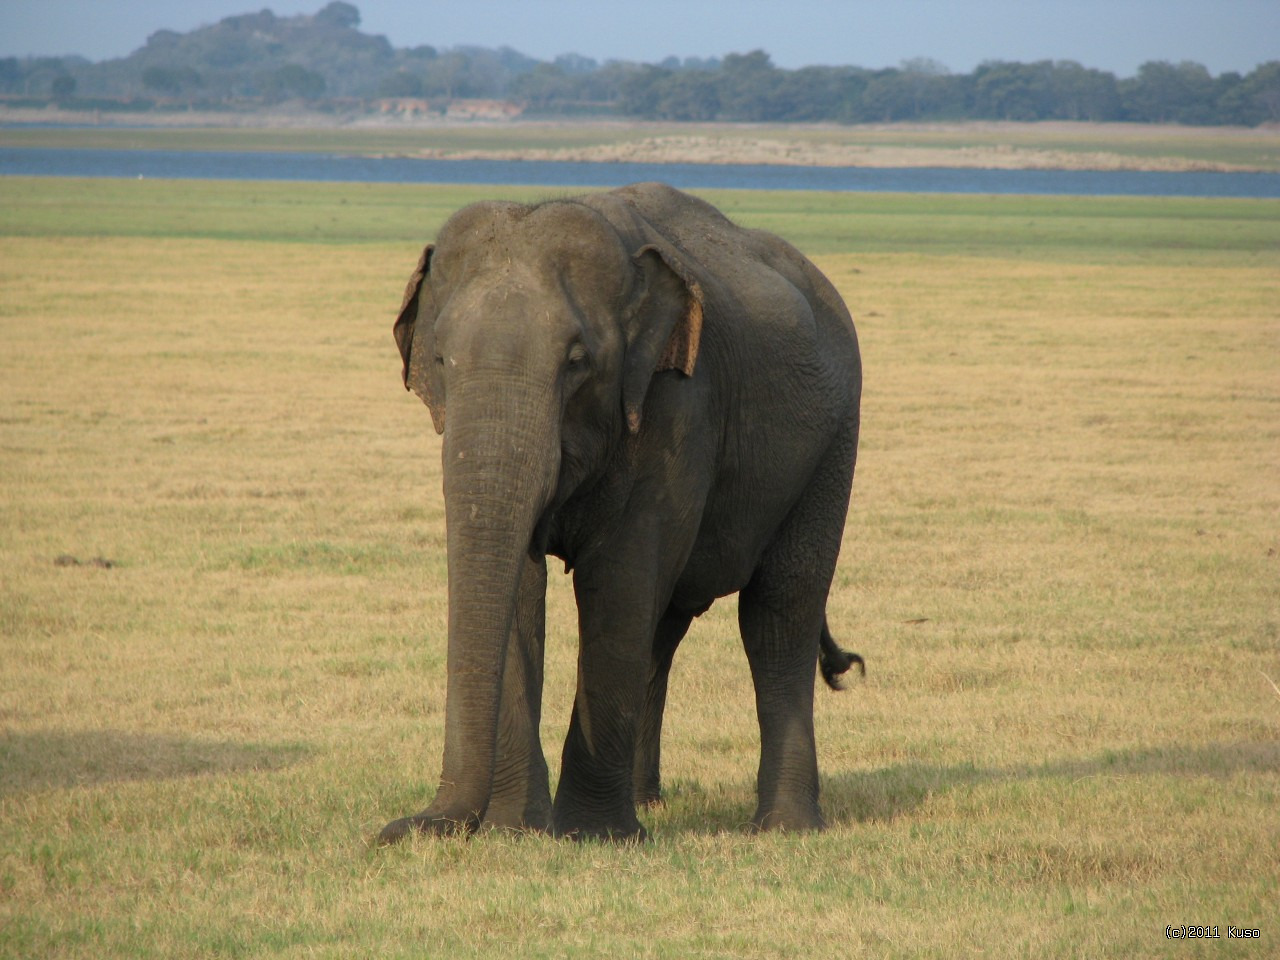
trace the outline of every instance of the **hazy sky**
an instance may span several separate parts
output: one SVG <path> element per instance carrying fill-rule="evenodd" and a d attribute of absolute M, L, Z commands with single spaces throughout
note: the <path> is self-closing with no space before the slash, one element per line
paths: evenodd
<path fill-rule="evenodd" d="M 986 60 L 1066 59 L 1131 77 L 1146 60 L 1197 61 L 1216 74 L 1231 70 L 1247 73 L 1260 63 L 1280 58 L 1280 0 L 835 0 L 502 0 L 351 0 L 361 12 L 363 32 L 384 35 L 396 46 L 508 46 L 543 60 L 571 51 L 603 61 L 611 58 L 655 62 L 669 55 L 708 57 L 765 48 L 778 66 L 792 68 L 813 64 L 887 67 L 915 57 L 931 58 L 962 74 Z M 163 28 L 184 32 L 228 16 L 267 8 L 282 16 L 318 11 L 328 0 L 0 0 L 0 56 L 81 54 L 94 61 L 125 56 L 144 44 L 149 34 Z"/>

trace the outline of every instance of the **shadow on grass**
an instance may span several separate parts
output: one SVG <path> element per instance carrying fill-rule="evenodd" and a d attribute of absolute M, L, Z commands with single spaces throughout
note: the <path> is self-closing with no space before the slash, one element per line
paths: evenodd
<path fill-rule="evenodd" d="M 1125 778 L 1147 776 L 1224 777 L 1243 771 L 1280 772 L 1280 742 L 1241 741 L 1188 747 L 1168 746 L 1105 752 L 1097 756 L 1024 767 L 988 768 L 966 765 L 945 767 L 922 764 L 906 764 L 865 772 L 836 774 L 823 779 L 823 807 L 830 824 L 889 820 L 910 812 L 938 793 L 988 783 L 1052 780 L 1074 781 L 1092 778 Z"/>
<path fill-rule="evenodd" d="M 0 733 L 0 797 L 40 790 L 94 785 L 111 782 L 168 779 L 209 774 L 224 774 L 250 770 L 277 770 L 296 763 L 309 752 L 302 744 L 257 744 L 195 739 L 186 737 L 113 730 L 72 731 L 46 730 L 18 733 Z"/>
<path fill-rule="evenodd" d="M 1147 776 L 1224 777 L 1246 771 L 1280 773 L 1280 742 L 1237 741 L 1186 748 L 1171 746 L 1104 752 L 1100 755 L 1031 766 L 1001 768 L 970 765 L 941 766 L 925 764 L 903 764 L 874 770 L 826 775 L 822 781 L 822 809 L 830 826 L 889 821 L 912 812 L 936 795 L 988 784 L 1059 780 L 1069 782 L 1092 778 L 1118 779 Z M 755 805 L 754 784 L 705 785 L 696 780 L 680 779 L 666 785 L 666 804 L 642 816 L 665 834 L 712 834 L 746 830 Z"/>

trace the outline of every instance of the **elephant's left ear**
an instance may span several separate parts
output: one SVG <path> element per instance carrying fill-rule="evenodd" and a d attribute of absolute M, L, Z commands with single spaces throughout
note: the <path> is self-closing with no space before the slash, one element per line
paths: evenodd
<path fill-rule="evenodd" d="M 394 333 L 403 361 L 402 376 L 406 387 L 420 397 L 428 407 L 437 433 L 443 433 L 445 412 L 443 387 L 434 361 L 435 351 L 434 338 L 435 304 L 429 279 L 433 245 L 427 244 L 406 288 L 400 312 L 394 326 Z M 418 319 L 424 321 L 418 330 Z"/>
<path fill-rule="evenodd" d="M 703 323 L 704 299 L 702 287 L 675 252 L 657 244 L 648 244 L 633 255 L 644 276 L 644 289 L 636 316 L 629 331 L 623 390 L 623 403 L 629 430 L 634 434 L 639 430 L 644 399 L 653 374 L 665 370 L 674 370 L 691 377 L 695 370 Z"/>
<path fill-rule="evenodd" d="M 428 271 L 433 245 L 428 244 L 424 249 L 406 287 L 399 313 L 392 330 L 403 362 L 402 376 L 406 389 L 412 388 L 409 380 L 414 332 L 423 282 Z"/>

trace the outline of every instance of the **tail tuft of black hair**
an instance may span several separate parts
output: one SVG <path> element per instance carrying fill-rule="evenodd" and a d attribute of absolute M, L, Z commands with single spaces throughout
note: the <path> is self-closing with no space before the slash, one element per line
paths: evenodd
<path fill-rule="evenodd" d="M 825 682 L 833 690 L 843 690 L 841 677 L 856 664 L 862 677 L 866 676 L 865 660 L 859 654 L 844 650 L 834 641 L 825 619 L 822 628 L 819 662 L 820 671 Z"/>

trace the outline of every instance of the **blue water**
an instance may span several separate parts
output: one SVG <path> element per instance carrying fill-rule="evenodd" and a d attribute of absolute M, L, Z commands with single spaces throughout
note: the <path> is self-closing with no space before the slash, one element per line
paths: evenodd
<path fill-rule="evenodd" d="M 0 175 L 31 175 L 93 177 L 527 185 L 554 187 L 612 187 L 638 181 L 659 180 L 688 189 L 724 188 L 968 194 L 1117 195 L 1280 198 L 1280 173 L 1261 173 L 1017 170 L 978 170 L 943 168 L 828 168 L 749 165 L 599 163 L 475 160 L 459 161 L 285 153 L 35 149 L 0 147 Z"/>

